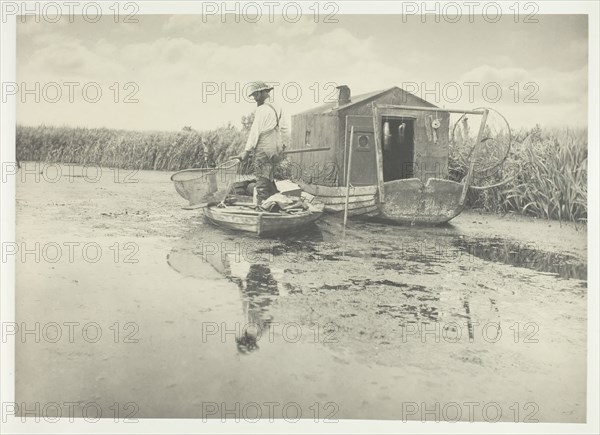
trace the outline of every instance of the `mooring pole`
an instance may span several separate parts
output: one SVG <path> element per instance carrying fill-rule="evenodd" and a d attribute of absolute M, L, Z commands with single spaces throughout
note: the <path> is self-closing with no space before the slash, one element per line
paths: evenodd
<path fill-rule="evenodd" d="M 346 193 L 344 214 L 343 227 L 343 235 L 345 238 L 345 233 L 348 215 L 349 200 L 350 188 L 350 175 L 352 160 L 352 155 L 354 131 L 354 126 L 351 127 L 349 146 L 348 159 L 347 171 L 346 176 Z"/>

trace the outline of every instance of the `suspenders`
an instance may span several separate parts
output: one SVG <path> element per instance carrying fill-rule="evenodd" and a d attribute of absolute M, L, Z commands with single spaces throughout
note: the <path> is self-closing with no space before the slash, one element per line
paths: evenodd
<path fill-rule="evenodd" d="M 274 111 L 276 118 L 276 124 L 275 129 L 278 129 L 279 125 L 279 121 L 280 117 L 277 112 L 277 111 L 274 106 L 267 102 L 264 103 L 264 104 L 270 107 Z"/>

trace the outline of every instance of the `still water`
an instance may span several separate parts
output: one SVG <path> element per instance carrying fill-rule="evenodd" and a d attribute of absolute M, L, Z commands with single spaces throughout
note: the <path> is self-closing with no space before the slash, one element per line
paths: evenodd
<path fill-rule="evenodd" d="M 43 404 L 59 404 L 63 417 L 72 414 L 65 404 L 76 403 L 73 414 L 80 419 L 86 411 L 105 419 L 150 418 L 237 418 L 252 421 L 256 417 L 318 420 L 361 419 L 585 422 L 587 298 L 586 265 L 553 247 L 585 245 L 585 232 L 564 231 L 555 223 L 463 214 L 446 227 L 427 228 L 390 226 L 375 222 L 351 221 L 344 240 L 339 220 L 325 218 L 302 236 L 265 240 L 225 232 L 206 224 L 197 211 L 180 210 L 167 173 L 139 171 L 140 183 L 115 183 L 111 173 L 96 184 L 70 178 L 52 184 L 20 180 L 17 189 L 17 241 L 30 252 L 33 246 L 64 247 L 59 261 L 34 261 L 32 254 L 16 264 L 16 320 L 21 333 L 15 336 L 15 400 L 23 413 L 41 403 L 41 414 L 57 410 Z M 105 254 L 96 259 L 66 255 L 73 242 L 78 246 L 94 245 Z M 538 229 L 535 239 L 556 237 L 543 248 L 519 241 Z M 497 234 L 493 239 L 482 238 L 480 234 Z M 76 325 L 72 335 L 67 325 Z"/>
<path fill-rule="evenodd" d="M 252 418 L 257 403 L 264 419 L 272 412 L 278 418 L 357 418 L 482 421 L 580 421 L 585 417 L 586 265 L 567 255 L 542 251 L 534 245 L 499 239 L 470 238 L 452 225 L 434 228 L 396 227 L 374 222 L 353 222 L 342 240 L 339 221 L 324 219 L 301 235 L 264 240 L 216 229 L 199 220 L 186 236 L 173 246 L 166 259 L 170 268 L 197 285 L 194 291 L 202 295 L 203 306 L 197 308 L 211 314 L 199 326 L 201 364 L 215 376 L 204 377 L 199 389 L 210 392 L 185 414 L 219 419 L 227 408 L 242 418 Z M 267 401 L 280 404 L 279 414 L 265 408 Z"/>

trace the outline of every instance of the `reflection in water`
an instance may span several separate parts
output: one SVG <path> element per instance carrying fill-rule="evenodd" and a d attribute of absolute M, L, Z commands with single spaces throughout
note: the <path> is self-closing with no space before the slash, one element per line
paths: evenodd
<path fill-rule="evenodd" d="M 453 241 L 455 246 L 468 254 L 487 261 L 500 262 L 514 266 L 527 268 L 542 272 L 546 272 L 556 274 L 563 278 L 573 278 L 587 281 L 587 265 L 582 263 L 572 256 L 539 250 L 533 243 L 518 243 L 513 241 L 497 238 L 476 238 L 466 239 L 460 238 Z"/>
<path fill-rule="evenodd" d="M 242 353 L 248 353 L 257 350 L 258 346 L 257 342 L 261 335 L 265 334 L 273 320 L 268 311 L 268 307 L 279 293 L 277 281 L 273 278 L 270 268 L 263 264 L 250 264 L 249 269 L 245 278 L 231 276 L 232 281 L 236 282 L 242 294 L 243 311 L 247 321 L 247 324 L 243 331 L 242 335 L 236 339 L 238 350 Z"/>
<path fill-rule="evenodd" d="M 275 240 L 253 240 L 218 234 L 211 240 L 200 239 L 196 233 L 184 241 L 188 248 L 176 250 L 169 263 L 182 274 L 182 267 L 171 262 L 179 257 L 178 263 L 195 263 L 184 258 L 191 257 L 202 264 L 186 275 L 214 279 L 224 277 L 237 285 L 241 298 L 245 325 L 235 339 L 239 353 L 249 354 L 259 349 L 259 341 L 270 333 L 274 319 L 271 306 L 277 299 L 289 293 L 298 293 L 297 301 L 325 300 L 331 302 L 329 315 L 341 318 L 355 317 L 362 312 L 359 306 L 370 306 L 372 314 L 382 321 L 391 319 L 395 324 L 440 322 L 450 316 L 462 318 L 466 323 L 469 340 L 474 340 L 476 321 L 481 315 L 481 303 L 477 296 L 492 290 L 479 282 L 474 283 L 461 273 L 448 282 L 438 282 L 434 277 L 449 271 L 470 271 L 465 265 L 464 253 L 487 260 L 543 271 L 554 271 L 564 277 L 585 276 L 587 266 L 575 262 L 573 257 L 540 251 L 529 245 L 516 245 L 508 239 L 457 238 L 455 234 L 438 233 L 427 228 L 417 233 L 391 233 L 388 228 L 381 229 L 359 222 L 349 231 L 346 239 L 340 240 L 319 229 L 289 238 L 285 237 Z M 495 292 L 493 297 L 486 298 L 486 304 L 494 314 L 500 312 L 497 302 L 499 297 Z M 356 312 L 344 312 L 355 305 L 338 303 L 357 299 Z M 207 277 L 207 271 L 198 272 L 208 262 L 215 277 Z M 475 300 L 467 290 L 478 285 Z M 426 285 L 416 284 L 411 276 L 419 276 Z M 511 290 L 509 296 L 516 294 Z"/>
<path fill-rule="evenodd" d="M 237 347 L 240 353 L 249 353 L 258 349 L 258 342 L 262 335 L 266 335 L 273 320 L 268 309 L 274 299 L 280 295 L 280 289 L 285 292 L 291 289 L 290 285 L 282 285 L 278 283 L 269 265 L 260 263 L 254 264 L 245 260 L 243 256 L 222 252 L 211 255 L 207 255 L 200 249 L 186 241 L 185 246 L 173 248 L 167 257 L 167 262 L 172 269 L 185 276 L 203 279 L 216 279 L 224 277 L 235 283 L 240 291 L 245 321 L 240 334 L 236 339 Z"/>
<path fill-rule="evenodd" d="M 317 226 L 311 226 L 302 232 L 272 240 L 259 240 L 241 237 L 215 232 L 210 239 L 200 238 L 198 232 L 190 232 L 189 236 L 182 240 L 180 246 L 173 248 L 167 258 L 169 266 L 182 275 L 202 279 L 217 279 L 224 277 L 237 285 L 240 292 L 245 321 L 236 340 L 238 351 L 245 354 L 250 353 L 259 349 L 258 342 L 262 337 L 268 336 L 273 319 L 268 309 L 276 298 L 285 294 L 302 292 L 301 288 L 294 283 L 286 282 L 285 274 L 293 272 L 276 265 L 288 265 L 296 261 L 303 261 L 299 257 L 315 250 L 315 243 L 323 240 L 323 235 Z M 286 258 L 272 264 L 270 263 L 281 254 Z"/>
<path fill-rule="evenodd" d="M 473 327 L 471 317 L 471 312 L 469 303 L 468 299 L 464 299 L 463 302 L 463 306 L 465 309 L 466 316 L 467 320 L 467 327 L 470 341 L 471 339 L 472 341 L 474 336 L 473 331 Z"/>
<path fill-rule="evenodd" d="M 243 373 L 233 385 L 246 399 L 276 396 L 278 400 L 294 400 L 301 395 L 340 402 L 359 389 L 367 400 L 356 401 L 357 416 L 399 418 L 392 406 L 405 400 L 427 400 L 431 397 L 445 397 L 449 385 L 458 386 L 462 397 L 487 397 L 490 386 L 505 378 L 516 381 L 502 384 L 503 397 L 538 401 L 551 406 L 548 416 L 559 415 L 561 407 L 555 393 L 564 389 L 557 372 L 578 380 L 585 371 L 585 356 L 586 298 L 585 282 L 561 280 L 547 274 L 528 279 L 533 273 L 501 264 L 491 265 L 464 255 L 473 239 L 458 247 L 452 243 L 461 234 L 432 228 L 409 231 L 352 222 L 344 240 L 323 230 L 324 240 L 305 239 L 251 240 L 204 227 L 182 240 L 170 254 L 169 263 L 181 273 L 197 278 L 195 302 L 212 306 L 211 319 L 230 319 L 244 324 L 234 343 L 216 344 L 219 358 L 206 358 L 209 391 L 217 391 L 220 374 L 242 369 Z M 318 340 L 325 346 L 307 346 L 307 339 L 297 347 L 265 342 L 267 336 L 281 320 L 293 319 L 307 327 L 317 321 L 335 324 L 335 341 Z M 515 322 L 534 322 L 551 340 L 532 347 L 514 343 L 512 334 L 504 334 L 499 345 L 489 346 L 482 325 L 512 326 Z M 491 261 L 521 264 L 533 250 L 511 253 L 510 243 L 499 241 L 496 251 L 485 250 L 487 239 L 470 252 Z M 585 382 L 570 383 L 568 411 L 578 413 L 585 400 Z M 240 397 L 237 390 L 225 390 L 226 400 Z M 214 349 L 198 349 L 198 353 L 214 354 Z M 269 382 L 260 381 L 263 373 L 269 373 Z M 245 354 L 249 357 L 228 358 L 231 354 Z M 292 287 L 298 292 L 286 298 Z M 540 389 L 532 396 L 532 384 Z M 575 290 L 582 297 L 572 297 Z"/>
<path fill-rule="evenodd" d="M 377 304 L 376 315 L 385 315 L 400 321 L 400 324 L 407 323 L 427 323 L 439 321 L 439 309 L 440 297 L 439 293 L 421 285 L 411 285 L 385 279 L 381 280 L 361 279 L 350 279 L 349 282 L 333 285 L 324 284 L 320 286 L 320 290 L 331 291 L 360 292 L 372 295 L 374 300 L 379 299 L 377 294 L 395 294 L 404 303 L 394 304 Z M 402 288 L 402 292 L 397 290 Z"/>

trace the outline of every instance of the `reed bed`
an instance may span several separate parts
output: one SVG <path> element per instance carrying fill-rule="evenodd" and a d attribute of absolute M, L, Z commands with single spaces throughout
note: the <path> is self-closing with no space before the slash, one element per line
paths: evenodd
<path fill-rule="evenodd" d="M 537 126 L 529 130 L 523 130 L 513 133 L 512 146 L 506 160 L 502 166 L 477 175 L 473 183 L 483 187 L 502 183 L 501 185 L 485 190 L 470 190 L 468 200 L 471 207 L 499 213 L 516 212 L 542 218 L 572 221 L 587 221 L 587 129 L 550 129 L 544 130 Z M 450 157 L 449 169 L 453 179 L 460 180 L 468 170 L 464 162 L 457 157 L 462 153 L 453 152 Z"/>
<path fill-rule="evenodd" d="M 211 131 L 199 132 L 188 128 L 175 132 L 141 132 L 121 130 L 40 126 L 36 127 L 16 126 L 17 159 L 21 161 L 43 161 L 137 169 L 175 171 L 195 167 L 216 166 L 242 151 L 247 135 L 244 131 L 229 125 Z"/>
<path fill-rule="evenodd" d="M 140 132 L 121 130 L 40 126 L 36 127 L 16 126 L 17 158 L 22 161 L 44 161 L 136 169 L 174 171 L 196 167 L 213 167 L 240 153 L 245 143 L 249 125 L 239 128 L 230 124 L 214 130 L 201 132 L 187 128 L 174 132 Z M 502 166 L 477 175 L 474 180 L 475 185 L 487 186 L 509 181 L 493 188 L 482 190 L 469 190 L 468 205 L 473 208 L 481 208 L 495 213 L 517 212 L 542 218 L 575 221 L 587 221 L 587 130 L 543 130 L 537 126 L 533 129 L 514 132 L 510 153 Z M 452 149 L 450 154 L 449 171 L 451 179 L 460 181 L 468 171 L 465 150 Z M 248 173 L 250 169 L 247 161 L 241 171 Z"/>

